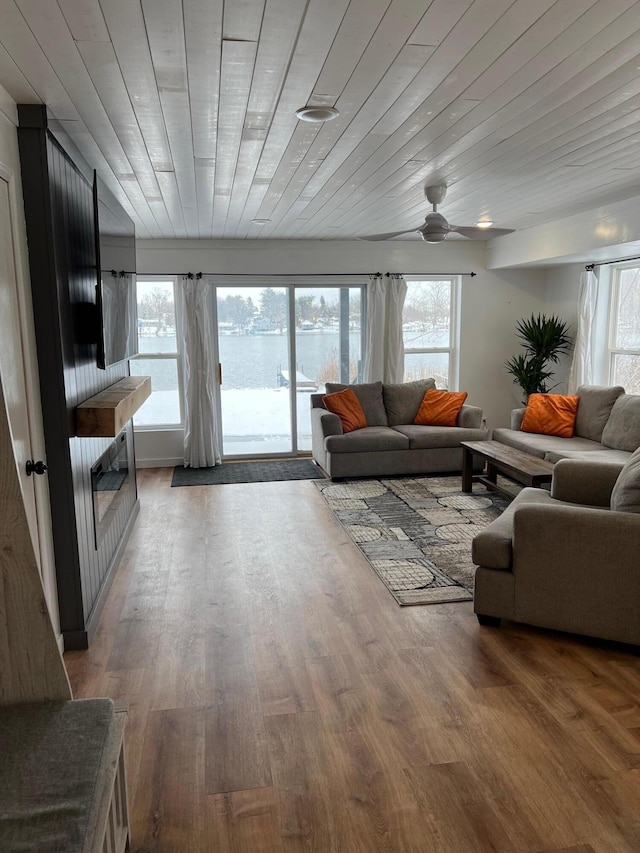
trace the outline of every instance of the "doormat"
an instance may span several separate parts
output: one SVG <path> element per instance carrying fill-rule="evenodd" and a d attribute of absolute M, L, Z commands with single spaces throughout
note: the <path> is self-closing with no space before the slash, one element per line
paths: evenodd
<path fill-rule="evenodd" d="M 473 494 L 461 493 L 461 480 L 459 476 L 346 481 L 338 483 L 327 481 L 315 484 L 339 521 L 400 605 L 434 604 L 472 600 L 475 568 L 471 558 L 472 538 L 501 513 L 509 503 L 508 499 L 475 483 Z"/>
<path fill-rule="evenodd" d="M 181 466 L 175 466 L 171 486 L 173 487 L 266 482 L 294 480 L 323 479 L 323 475 L 319 468 L 309 459 L 287 459 L 281 460 L 234 462 L 228 462 L 217 466 L 202 468 L 185 468 Z"/>

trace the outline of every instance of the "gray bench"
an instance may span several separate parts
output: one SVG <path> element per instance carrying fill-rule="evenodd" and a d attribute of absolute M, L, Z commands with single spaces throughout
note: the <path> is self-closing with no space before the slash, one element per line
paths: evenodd
<path fill-rule="evenodd" d="M 124 711 L 116 712 L 111 699 L 89 699 L 14 705 L 0 708 L 0 850 L 6 853 L 121 853 L 129 849 L 127 802 L 123 751 Z"/>

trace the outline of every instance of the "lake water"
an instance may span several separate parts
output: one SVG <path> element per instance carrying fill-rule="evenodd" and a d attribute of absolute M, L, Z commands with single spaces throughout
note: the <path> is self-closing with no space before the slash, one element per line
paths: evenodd
<path fill-rule="evenodd" d="M 249 388 L 278 388 L 278 368 L 289 369 L 288 338 L 286 332 L 282 334 L 224 335 L 219 336 L 219 353 L 223 371 L 223 386 L 230 389 Z M 297 370 L 314 381 L 337 360 L 340 338 L 338 332 L 320 332 L 301 332 L 296 337 L 296 352 Z M 152 370 L 152 383 L 155 390 L 172 390 L 178 387 L 174 362 L 144 359 L 144 368 L 136 371 L 143 374 L 147 370 Z M 158 337 L 154 336 L 139 337 L 140 354 L 176 352 L 176 337 Z M 355 367 L 360 358 L 360 331 L 350 332 L 350 361 Z"/>
<path fill-rule="evenodd" d="M 224 335 L 219 336 L 219 352 L 223 370 L 223 386 L 228 389 L 247 388 L 278 388 L 278 368 L 288 370 L 288 336 L 284 334 Z M 298 371 L 319 384 L 327 380 L 338 381 L 337 362 L 340 339 L 339 333 L 331 331 L 297 332 L 296 339 L 296 358 Z M 138 368 L 137 373 L 151 371 L 154 390 L 176 390 L 177 386 L 175 362 L 144 360 L 144 370 Z M 432 367 L 434 373 L 443 374 L 448 356 L 433 353 L 406 356 L 407 372 L 423 373 L 427 367 Z M 140 354 L 176 352 L 176 338 L 151 335 L 139 338 Z M 361 355 L 360 350 L 361 336 L 360 331 L 353 331 L 349 333 L 350 349 L 351 381 L 355 380 Z"/>
<path fill-rule="evenodd" d="M 288 370 L 288 335 L 284 334 L 222 335 L 218 338 L 223 374 L 221 399 L 225 454 L 259 454 L 291 451 L 290 431 L 289 396 L 278 384 L 278 369 Z M 173 359 L 147 359 L 143 357 L 131 361 L 131 374 L 151 375 L 153 393 L 136 415 L 136 426 L 166 425 L 179 422 L 177 361 Z M 324 382 L 339 380 L 338 356 L 340 339 L 337 331 L 307 331 L 296 334 L 296 358 L 298 371 L 316 383 L 320 392 L 324 391 Z M 444 388 L 448 356 L 443 354 L 411 354 L 405 358 L 406 379 L 435 375 L 439 386 Z M 309 392 L 296 393 L 298 420 L 298 449 L 307 451 L 311 446 L 309 406 Z M 176 337 L 151 335 L 139 337 L 140 353 L 176 353 Z M 361 332 L 353 330 L 350 334 L 350 379 L 355 381 L 360 359 Z"/>

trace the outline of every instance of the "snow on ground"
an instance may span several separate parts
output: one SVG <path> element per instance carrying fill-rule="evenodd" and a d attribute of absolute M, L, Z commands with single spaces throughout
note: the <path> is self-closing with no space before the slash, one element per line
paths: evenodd
<path fill-rule="evenodd" d="M 224 446 L 224 453 L 228 455 L 279 452 L 291 451 L 290 430 L 290 397 L 288 388 L 265 389 L 222 389 L 221 394 Z M 168 425 L 175 424 L 179 417 L 178 391 L 155 391 L 136 414 L 134 422 L 137 427 Z M 298 450 L 311 450 L 310 397 L 309 392 L 297 392 Z"/>

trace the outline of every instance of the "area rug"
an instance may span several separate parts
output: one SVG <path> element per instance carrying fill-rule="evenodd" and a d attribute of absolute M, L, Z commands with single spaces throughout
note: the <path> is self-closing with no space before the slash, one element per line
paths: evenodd
<path fill-rule="evenodd" d="M 336 483 L 325 481 L 316 485 L 332 511 L 400 605 L 434 604 L 472 599 L 474 568 L 471 558 L 471 542 L 474 536 L 503 511 L 510 501 L 476 483 L 472 494 L 462 493 L 460 476 L 369 480 L 355 480 Z"/>
<path fill-rule="evenodd" d="M 218 466 L 203 468 L 185 468 L 181 466 L 175 466 L 171 486 L 194 486 L 224 484 L 249 483 L 294 480 L 302 480 L 323 478 L 321 470 L 308 459 L 288 459 L 280 460 L 241 462 L 228 462 Z"/>

